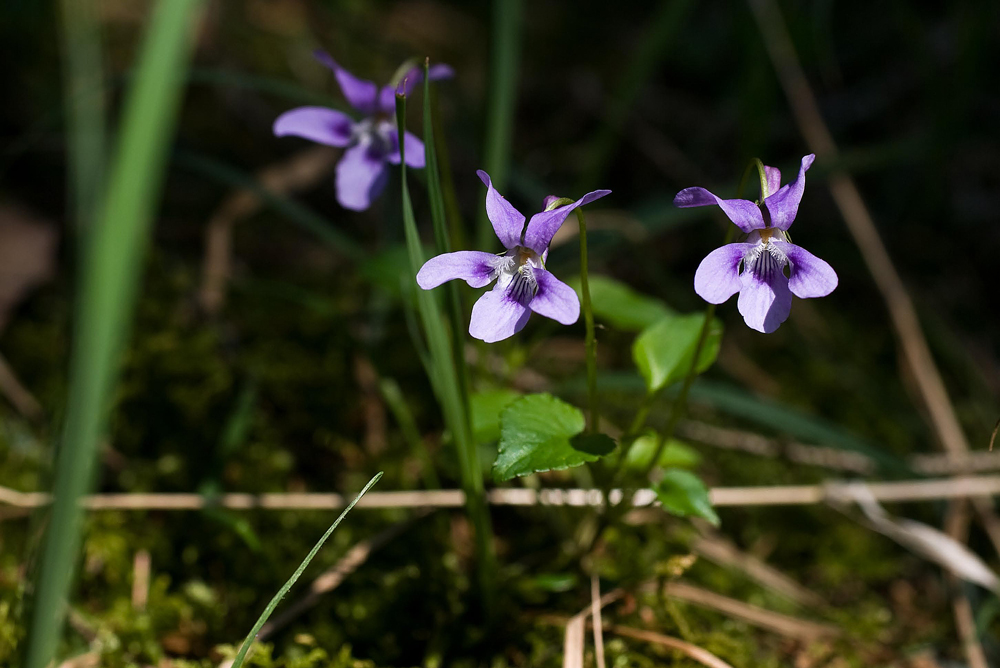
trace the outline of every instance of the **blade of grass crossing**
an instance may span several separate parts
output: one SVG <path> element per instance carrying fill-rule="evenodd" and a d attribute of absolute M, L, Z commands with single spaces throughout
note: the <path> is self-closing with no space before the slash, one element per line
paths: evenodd
<path fill-rule="evenodd" d="M 431 90 L 429 72 L 429 58 L 424 63 L 424 112 L 425 173 L 436 244 L 437 254 L 451 252 L 450 241 L 446 215 L 446 209 L 440 177 L 434 133 L 434 125 L 431 104 Z M 464 416 L 468 419 L 469 380 L 464 355 L 464 320 L 458 285 L 454 280 L 447 284 L 448 301 L 452 334 L 453 351 L 461 398 L 464 403 Z M 481 470 L 477 449 L 472 447 L 470 467 L 475 471 Z"/>
<path fill-rule="evenodd" d="M 346 516 L 370 488 L 376 484 L 383 474 L 379 472 L 371 479 L 348 506 L 341 513 L 310 551 L 292 575 L 279 590 L 271 600 L 243 642 L 230 668 L 240 668 L 257 634 L 271 615 L 279 603 L 299 578 L 314 557 Z"/>
<path fill-rule="evenodd" d="M 66 412 L 55 472 L 55 494 L 36 582 L 36 592 L 25 665 L 29 668 L 43 668 L 51 663 L 59 643 L 67 599 L 79 547 L 81 523 L 79 499 L 90 487 L 99 441 L 106 427 L 109 401 L 114 386 L 120 350 L 125 340 L 152 217 L 163 181 L 166 150 L 174 129 L 196 19 L 203 0 L 161 0 L 156 6 L 142 46 L 137 77 L 127 99 L 121 133 L 103 204 L 85 243 Z"/>
<path fill-rule="evenodd" d="M 465 413 L 465 402 L 462 396 L 453 354 L 440 306 L 433 292 L 416 289 L 418 310 L 435 372 L 435 387 L 445 420 L 457 450 L 461 469 L 468 513 L 475 530 L 478 556 L 478 575 L 487 613 L 493 609 L 493 575 L 495 571 L 492 544 L 492 529 L 484 492 L 482 470 L 473 467 L 478 460 Z M 406 108 L 405 97 L 397 95 L 396 102 L 397 126 L 401 156 L 400 164 L 403 223 L 412 274 L 416 274 L 425 261 L 407 184 L 404 143 Z"/>
<path fill-rule="evenodd" d="M 522 0 L 492 0 L 492 15 L 490 89 L 488 104 L 483 168 L 490 174 L 494 187 L 501 191 L 505 189 L 509 170 L 510 146 L 513 131 L 517 84 L 521 45 Z M 480 209 L 476 227 L 477 233 L 477 248 L 490 248 L 495 242 L 495 235 L 484 209 Z"/>

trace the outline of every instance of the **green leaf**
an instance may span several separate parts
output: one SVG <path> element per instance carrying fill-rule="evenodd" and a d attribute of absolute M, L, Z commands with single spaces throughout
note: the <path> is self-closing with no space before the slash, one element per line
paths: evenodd
<path fill-rule="evenodd" d="M 473 393 L 470 398 L 470 417 L 474 440 L 479 443 L 494 441 L 500 439 L 500 414 L 509 404 L 522 395 L 514 390 L 504 389 L 499 389 Z"/>
<path fill-rule="evenodd" d="M 706 520 L 715 526 L 719 525 L 720 521 L 710 502 L 708 489 L 698 476 L 688 471 L 677 469 L 668 469 L 661 480 L 652 487 L 662 505 L 663 509 L 672 514 L 682 517 L 696 516 Z"/>
<path fill-rule="evenodd" d="M 501 432 L 498 455 L 493 467 L 494 479 L 501 481 L 538 472 L 570 468 L 599 459 L 605 453 L 607 441 L 598 442 L 594 439 L 577 440 L 584 449 L 574 447 L 573 438 L 584 431 L 585 425 L 583 413 L 579 409 L 548 394 L 533 394 L 521 397 L 508 405 L 501 414 Z"/>
<path fill-rule="evenodd" d="M 641 294 L 625 284 L 609 277 L 591 274 L 588 279 L 593 311 L 596 317 L 623 331 L 641 331 L 668 316 L 674 315 L 674 311 L 660 300 Z M 568 282 L 580 295 L 580 280 L 577 278 Z"/>
<path fill-rule="evenodd" d="M 674 467 L 683 468 L 692 468 L 700 464 L 701 458 L 698 452 L 685 443 L 675 439 L 670 439 L 666 444 L 657 463 L 662 468 Z M 649 432 L 636 439 L 626 456 L 625 467 L 636 470 L 646 470 L 656 447 L 657 439 L 655 433 Z"/>
<path fill-rule="evenodd" d="M 633 345 L 633 358 L 646 383 L 649 392 L 655 392 L 666 386 L 683 379 L 690 369 L 704 319 L 702 314 L 669 315 L 643 331 Z M 708 335 L 701 352 L 696 371 L 701 374 L 716 360 L 721 342 L 722 326 L 720 321 L 713 319 L 709 327 Z"/>

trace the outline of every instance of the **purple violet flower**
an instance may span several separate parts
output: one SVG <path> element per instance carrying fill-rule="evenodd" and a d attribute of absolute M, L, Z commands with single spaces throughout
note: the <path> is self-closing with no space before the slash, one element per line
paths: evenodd
<path fill-rule="evenodd" d="M 821 297 L 830 294 L 838 285 L 838 277 L 830 265 L 802 248 L 791 243 L 786 232 L 794 221 L 804 190 L 806 173 L 816 157 L 811 154 L 802 158 L 799 172 L 795 181 L 780 187 L 780 171 L 772 167 L 764 167 L 768 190 L 763 195 L 763 208 L 750 201 L 737 199 L 722 200 L 703 188 L 693 187 L 682 190 L 675 197 L 674 204 L 679 207 L 718 205 L 734 224 L 749 235 L 744 242 L 725 245 L 712 252 L 702 260 L 695 274 L 695 292 L 709 303 L 721 304 L 739 291 L 738 307 L 748 327 L 766 333 L 774 332 L 788 317 L 793 294 L 801 298 Z"/>
<path fill-rule="evenodd" d="M 575 209 L 610 194 L 610 190 L 596 190 L 570 204 L 535 214 L 525 226 L 525 216 L 518 212 L 493 186 L 487 173 L 481 170 L 476 173 L 487 187 L 486 210 L 497 236 L 507 250 L 499 255 L 478 251 L 462 251 L 443 254 L 430 259 L 421 268 L 416 277 L 419 286 L 427 291 L 455 278 L 465 280 L 472 288 L 481 288 L 498 278 L 495 287 L 481 296 L 472 309 L 469 334 L 490 344 L 508 338 L 523 329 L 532 311 L 566 325 L 574 324 L 579 317 L 580 305 L 576 292 L 545 269 L 544 264 L 552 238 L 570 213 Z M 546 198 L 546 205 L 554 202 L 554 198 Z"/>
<path fill-rule="evenodd" d="M 322 51 L 315 51 L 315 58 L 332 70 L 347 102 L 364 117 L 358 122 L 346 114 L 329 108 L 314 106 L 299 107 L 284 113 L 274 121 L 273 132 L 277 137 L 292 135 L 330 146 L 347 148 L 336 168 L 336 189 L 338 202 L 345 208 L 358 211 L 366 210 L 385 186 L 388 174 L 387 163 L 400 164 L 400 155 L 395 118 L 395 103 L 396 87 L 387 84 L 380 89 L 373 82 L 359 79 L 338 65 L 330 55 Z M 424 168 L 425 162 L 423 142 L 407 131 L 404 136 L 406 164 L 412 168 Z M 414 67 L 401 81 L 399 89 L 402 94 L 407 95 L 423 78 L 422 68 Z M 438 64 L 429 68 L 429 78 L 433 80 L 449 78 L 455 73 L 448 65 Z"/>

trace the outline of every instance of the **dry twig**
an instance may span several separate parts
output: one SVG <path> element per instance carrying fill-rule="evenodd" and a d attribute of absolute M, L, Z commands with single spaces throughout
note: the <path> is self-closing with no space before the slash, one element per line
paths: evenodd
<path fill-rule="evenodd" d="M 732 617 L 740 619 L 754 625 L 790 638 L 808 641 L 840 634 L 840 629 L 831 625 L 803 620 L 759 607 L 681 582 L 671 582 L 666 585 L 664 591 L 666 595 L 691 603 L 712 609 Z"/>
<path fill-rule="evenodd" d="M 826 607 L 825 601 L 815 593 L 803 587 L 793 580 L 766 563 L 752 555 L 740 551 L 734 544 L 724 537 L 713 532 L 701 535 L 691 547 L 694 552 L 720 565 L 737 568 L 763 586 L 801 605 L 821 608 Z"/>
<path fill-rule="evenodd" d="M 864 483 L 833 481 L 819 485 L 766 486 L 752 487 L 716 487 L 709 490 L 711 503 L 716 506 L 808 505 L 830 501 L 853 502 L 859 485 L 866 487 L 874 499 L 884 502 L 919 501 L 980 497 L 1000 494 L 1000 475 Z M 276 493 L 255 495 L 236 493 L 208 496 L 186 493 L 126 494 L 96 494 L 85 497 L 81 504 L 90 510 L 196 510 L 208 507 L 221 507 L 239 510 L 261 509 L 282 510 L 327 510 L 343 508 L 347 503 L 342 495 L 334 493 Z M 489 503 L 500 506 L 529 506 L 544 505 L 578 507 L 604 506 L 603 492 L 597 489 L 551 489 L 499 488 L 487 491 Z M 460 490 L 371 491 L 356 505 L 358 509 L 421 508 L 458 508 L 464 506 L 464 493 Z M 0 503 L 19 508 L 32 508 L 49 505 L 50 495 L 42 492 L 25 493 L 0 486 Z M 654 507 L 658 503 L 653 490 L 646 489 L 629 496 L 634 507 Z M 612 505 L 621 504 L 627 495 L 620 489 L 612 489 L 608 497 Z"/>

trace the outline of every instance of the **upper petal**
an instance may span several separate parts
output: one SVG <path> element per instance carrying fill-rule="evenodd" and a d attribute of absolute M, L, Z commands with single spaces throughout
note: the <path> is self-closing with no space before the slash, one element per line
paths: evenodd
<path fill-rule="evenodd" d="M 578 296 L 572 288 L 555 277 L 552 273 L 545 269 L 534 269 L 533 274 L 538 286 L 538 290 L 529 304 L 530 309 L 536 313 L 555 320 L 564 325 L 570 325 L 578 321 L 580 310 L 580 304 Z"/>
<path fill-rule="evenodd" d="M 742 285 L 738 302 L 738 308 L 748 326 L 763 333 L 770 333 L 776 330 L 787 318 L 789 314 L 792 298 L 788 285 L 788 280 L 780 270 L 771 272 L 763 277 L 747 269 L 741 276 Z"/>
<path fill-rule="evenodd" d="M 802 158 L 798 175 L 796 180 L 786 185 L 764 200 L 764 204 L 769 212 L 771 220 L 771 226 L 786 231 L 794 221 L 804 191 L 805 181 L 805 174 L 815 160 L 815 154 L 809 154 Z"/>
<path fill-rule="evenodd" d="M 498 283 L 492 290 L 484 293 L 474 305 L 472 310 L 469 331 L 471 336 L 489 343 L 499 341 L 510 337 L 522 329 L 530 316 L 531 311 L 508 293 L 508 291 Z"/>
<path fill-rule="evenodd" d="M 379 92 L 376 83 L 358 78 L 343 68 L 326 52 L 318 50 L 313 54 L 320 62 L 332 70 L 345 98 L 352 107 L 365 114 L 372 114 L 376 109 L 376 103 Z"/>
<path fill-rule="evenodd" d="M 486 200 L 486 207 L 487 215 L 493 226 L 495 232 L 505 248 L 511 249 L 520 244 L 521 233 L 524 226 L 525 217 L 512 206 L 493 186 L 489 176 L 484 170 L 478 170 L 477 174 L 488 189 Z"/>
<path fill-rule="evenodd" d="M 281 114 L 275 121 L 273 125 L 273 132 L 277 137 L 291 135 L 305 138 L 318 143 L 339 147 L 347 146 L 350 142 L 354 122 L 350 116 L 338 111 L 322 107 L 307 106 L 293 109 Z"/>
<path fill-rule="evenodd" d="M 762 215 L 757 205 L 747 200 L 738 199 L 722 200 L 704 188 L 692 187 L 681 191 L 674 197 L 674 205 L 683 208 L 711 205 L 718 205 L 732 222 L 742 230 L 748 233 L 755 229 L 761 229 L 765 227 Z"/>
<path fill-rule="evenodd" d="M 790 261 L 790 276 L 788 282 L 789 289 L 797 296 L 801 298 L 809 298 L 822 297 L 831 293 L 838 286 L 838 276 L 831 266 L 826 262 L 800 247 L 790 243 L 785 243 L 780 246 Z"/>
<path fill-rule="evenodd" d="M 611 190 L 598 190 L 588 193 L 575 202 L 549 211 L 544 211 L 533 215 L 528 223 L 524 239 L 525 245 L 540 254 L 544 252 L 553 237 L 568 215 L 576 208 L 590 203 L 611 193 Z"/>
<path fill-rule="evenodd" d="M 739 273 L 739 265 L 747 253 L 753 248 L 753 244 L 745 243 L 734 243 L 717 248 L 704 258 L 697 268 L 694 281 L 696 293 L 709 303 L 720 304 L 724 302 L 741 289 L 741 283 Z"/>
<path fill-rule="evenodd" d="M 473 288 L 486 287 L 496 276 L 496 268 L 500 259 L 495 255 L 479 251 L 459 251 L 439 255 L 428 260 L 417 273 L 416 280 L 419 286 L 426 290 L 434 288 L 449 280 L 458 279 L 464 280 Z"/>
<path fill-rule="evenodd" d="M 424 142 L 408 131 L 404 133 L 405 162 L 407 166 L 412 168 L 421 169 L 425 167 L 425 149 Z M 400 160 L 400 152 L 398 146 L 398 136 L 394 133 L 391 140 L 394 148 L 387 154 L 387 160 L 393 164 L 399 164 Z"/>
<path fill-rule="evenodd" d="M 338 202 L 345 208 L 359 211 L 367 209 L 385 186 L 387 173 L 384 157 L 368 143 L 361 143 L 346 150 L 336 169 L 336 186 Z"/>
<path fill-rule="evenodd" d="M 772 194 L 776 193 L 780 189 L 781 177 L 780 169 L 766 165 L 764 168 L 767 186 L 767 191 L 764 195 L 765 198 Z"/>

